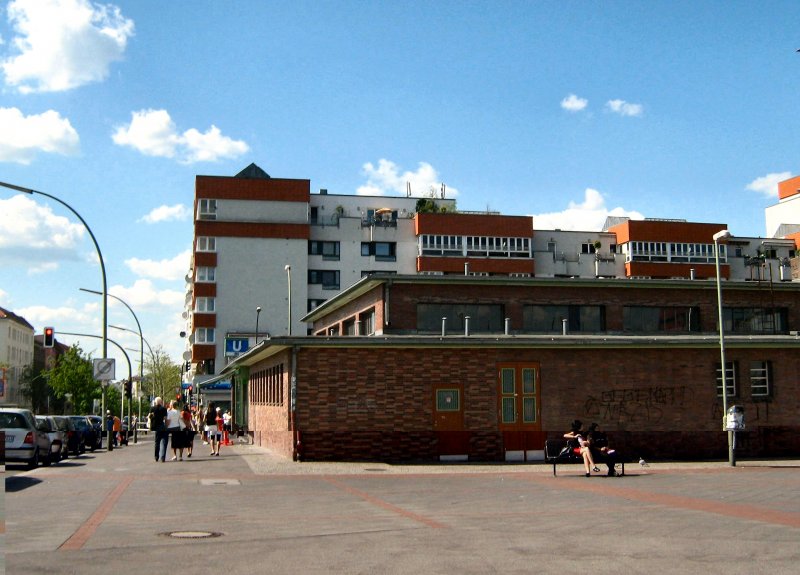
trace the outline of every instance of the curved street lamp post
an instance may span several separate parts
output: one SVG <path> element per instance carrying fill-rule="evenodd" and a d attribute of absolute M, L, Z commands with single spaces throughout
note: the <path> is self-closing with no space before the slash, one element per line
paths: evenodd
<path fill-rule="evenodd" d="M 3 182 L 0 182 L 0 186 L 17 191 L 33 195 L 38 194 L 49 198 L 61 204 L 71 211 L 81 222 L 87 230 L 94 245 L 98 256 L 102 277 L 102 291 L 103 301 L 102 308 L 103 312 L 102 327 L 102 342 L 103 359 L 106 359 L 108 355 L 107 350 L 108 337 L 107 336 L 107 280 L 104 260 L 98 243 L 91 229 L 83 218 L 77 211 L 64 201 L 52 195 L 40 191 Z M 101 386 L 102 390 L 102 410 L 105 414 L 106 391 L 105 386 Z"/>

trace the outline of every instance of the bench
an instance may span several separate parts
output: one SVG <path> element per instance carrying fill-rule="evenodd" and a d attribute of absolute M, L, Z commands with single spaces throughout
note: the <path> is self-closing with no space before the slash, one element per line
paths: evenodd
<path fill-rule="evenodd" d="M 545 440 L 545 459 L 546 463 L 552 463 L 553 467 L 553 475 L 557 476 L 557 464 L 583 464 L 583 458 L 579 453 L 575 453 L 572 449 L 567 450 L 563 449 L 568 445 L 567 439 L 553 440 Z M 625 472 L 624 464 L 624 460 L 617 451 L 612 458 L 598 451 L 593 451 L 593 458 L 597 466 L 611 464 L 615 470 L 615 475 L 623 476 Z M 620 466 L 620 470 L 616 471 L 618 465 Z"/>

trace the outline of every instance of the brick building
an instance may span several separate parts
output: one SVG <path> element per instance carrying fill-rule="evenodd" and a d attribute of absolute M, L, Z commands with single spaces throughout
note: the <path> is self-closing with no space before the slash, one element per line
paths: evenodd
<path fill-rule="evenodd" d="M 561 436 L 574 418 L 598 422 L 628 454 L 649 457 L 724 457 L 727 437 L 721 430 L 722 392 L 715 282 L 704 280 L 660 280 L 398 275 L 374 274 L 342 291 L 302 319 L 313 324 L 312 336 L 271 338 L 232 362 L 222 373 L 233 377 L 234 398 L 241 421 L 256 442 L 286 456 L 314 460 L 418 460 L 459 459 L 489 461 L 541 459 L 545 438 Z M 726 369 L 729 403 L 744 406 L 748 431 L 738 434 L 738 453 L 743 457 L 797 455 L 798 413 L 800 409 L 800 337 L 800 286 L 794 283 L 724 282 L 723 315 L 726 337 Z"/>

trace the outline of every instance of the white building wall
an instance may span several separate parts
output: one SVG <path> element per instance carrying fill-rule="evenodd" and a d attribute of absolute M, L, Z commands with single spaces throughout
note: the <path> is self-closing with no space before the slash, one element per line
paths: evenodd
<path fill-rule="evenodd" d="M 0 363 L 7 367 L 6 378 L 6 384 L 3 395 L 0 399 L 0 403 L 21 405 L 24 401 L 20 391 L 20 378 L 24 369 L 33 363 L 34 344 L 33 339 L 34 333 L 32 329 L 13 320 L 5 318 L 0 320 Z"/>
<path fill-rule="evenodd" d="M 274 223 L 307 223 L 308 215 L 308 204 L 299 202 L 269 201 L 271 202 L 257 201 L 224 199 L 226 200 L 217 200 L 217 220 L 222 221 L 249 222 Z"/>
<path fill-rule="evenodd" d="M 800 193 L 780 201 L 777 205 L 768 206 L 765 210 L 766 228 L 766 233 L 767 237 L 775 237 L 777 231 L 781 224 L 791 224 L 800 225 Z"/>

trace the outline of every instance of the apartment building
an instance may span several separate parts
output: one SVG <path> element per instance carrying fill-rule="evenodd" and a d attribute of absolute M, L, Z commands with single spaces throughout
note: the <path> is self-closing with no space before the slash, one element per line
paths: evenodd
<path fill-rule="evenodd" d="M 186 295 L 188 383 L 204 384 L 213 399 L 230 401 L 230 378 L 221 372 L 227 364 L 262 340 L 285 335 L 322 334 L 301 319 L 369 274 L 382 274 L 518 278 L 649 281 L 714 279 L 716 268 L 714 234 L 728 227 L 722 223 L 703 223 L 680 220 L 609 218 L 602 231 L 539 230 L 531 216 L 460 212 L 444 192 L 426 200 L 425 210 L 418 213 L 418 197 L 361 196 L 332 194 L 323 189 L 311 194 L 309 180 L 272 178 L 254 163 L 234 177 L 198 176 L 196 181 L 194 254 Z M 757 282 L 761 298 L 770 285 L 791 282 L 798 240 L 791 237 L 761 238 L 738 237 L 734 235 L 719 242 L 720 277 L 727 281 Z M 366 312 L 345 322 L 332 321 L 326 335 L 382 335 L 387 327 L 380 318 Z"/>
<path fill-rule="evenodd" d="M 0 404 L 17 405 L 22 405 L 24 401 L 20 388 L 20 379 L 25 368 L 33 365 L 34 356 L 34 328 L 29 322 L 20 316 L 4 308 L 0 308 Z"/>

